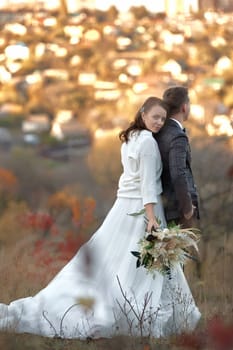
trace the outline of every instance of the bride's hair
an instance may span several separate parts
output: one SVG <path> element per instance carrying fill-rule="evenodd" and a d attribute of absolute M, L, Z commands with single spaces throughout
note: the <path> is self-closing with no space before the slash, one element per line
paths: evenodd
<path fill-rule="evenodd" d="M 151 108 L 157 105 L 162 107 L 163 108 L 168 112 L 168 107 L 165 101 L 157 97 L 151 97 L 147 98 L 141 107 L 137 112 L 134 118 L 134 119 L 126 129 L 121 131 L 119 135 L 120 140 L 123 142 L 128 142 L 129 138 L 129 133 L 137 131 L 147 129 L 145 124 L 142 118 L 142 114 L 143 112 L 147 113 Z"/>

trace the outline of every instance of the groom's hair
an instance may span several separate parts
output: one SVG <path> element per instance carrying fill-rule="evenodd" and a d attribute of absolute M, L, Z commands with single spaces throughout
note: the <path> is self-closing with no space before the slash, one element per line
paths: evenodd
<path fill-rule="evenodd" d="M 180 111 L 182 105 L 189 102 L 188 90 L 186 87 L 180 86 L 173 86 L 175 87 L 171 87 L 165 90 L 163 94 L 163 100 L 168 104 L 169 108 L 169 117 L 171 117 Z"/>

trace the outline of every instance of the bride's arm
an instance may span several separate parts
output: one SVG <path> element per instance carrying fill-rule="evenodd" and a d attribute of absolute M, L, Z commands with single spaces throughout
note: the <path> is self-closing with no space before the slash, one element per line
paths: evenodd
<path fill-rule="evenodd" d="M 155 229 L 159 227 L 159 225 L 156 219 L 154 212 L 154 206 L 157 204 L 153 203 L 148 203 L 144 205 L 146 213 L 146 217 L 148 218 L 147 231 L 147 232 L 151 232 L 152 228 L 154 227 Z"/>
<path fill-rule="evenodd" d="M 146 216 L 148 220 L 147 227 L 147 232 L 151 232 L 152 227 L 157 228 L 159 227 L 155 214 L 154 208 L 157 202 L 157 188 L 156 190 L 157 183 L 156 179 L 157 175 L 156 172 L 158 159 L 157 156 L 158 149 L 156 148 L 156 144 L 155 140 L 151 137 L 152 138 L 146 138 L 141 145 L 140 156 L 140 171 L 141 191 L 143 204 L 146 212 Z"/>

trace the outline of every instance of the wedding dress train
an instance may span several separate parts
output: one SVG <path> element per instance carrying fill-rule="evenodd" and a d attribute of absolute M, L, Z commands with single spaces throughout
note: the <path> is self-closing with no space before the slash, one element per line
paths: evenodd
<path fill-rule="evenodd" d="M 15 300 L 8 305 L 0 303 L 0 329 L 20 333 L 25 332 L 50 337 L 75 338 L 84 339 L 88 337 L 110 337 L 118 334 L 139 335 L 161 337 L 187 330 L 194 329 L 200 317 L 200 312 L 196 306 L 182 269 L 178 266 L 172 270 L 170 278 L 157 273 L 155 277 L 147 273 L 144 267 L 136 268 L 136 259 L 130 252 L 138 249 L 137 243 L 146 230 L 143 215 L 135 216 L 127 215 L 142 210 L 142 201 L 138 199 L 117 198 L 112 208 L 101 226 L 88 242 L 82 246 L 73 258 L 55 277 L 47 286 L 34 296 Z M 165 226 L 163 210 L 159 196 L 159 202 L 156 206 L 156 214 Z"/>

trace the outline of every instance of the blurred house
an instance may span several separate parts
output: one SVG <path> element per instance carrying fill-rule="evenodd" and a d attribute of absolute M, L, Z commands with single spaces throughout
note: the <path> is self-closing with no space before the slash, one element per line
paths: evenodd
<path fill-rule="evenodd" d="M 80 25 L 67 25 L 64 27 L 64 31 L 65 35 L 69 37 L 70 39 L 70 44 L 72 44 L 74 45 L 79 43 L 83 36 L 84 28 L 84 26 Z"/>
<path fill-rule="evenodd" d="M 36 146 L 41 143 L 40 137 L 41 139 L 41 134 L 49 131 L 51 127 L 51 123 L 49 118 L 47 114 L 31 114 L 24 120 L 23 120 L 22 124 L 23 140 L 25 144 Z"/>
<path fill-rule="evenodd" d="M 81 85 L 88 85 L 92 86 L 96 81 L 97 80 L 97 76 L 96 73 L 92 72 L 80 72 L 78 78 L 78 83 Z"/>
<path fill-rule="evenodd" d="M 45 69 L 43 72 L 43 77 L 50 79 L 59 80 L 68 80 L 69 76 L 69 72 L 65 69 L 59 69 L 53 68 L 55 69 L 49 68 L 51 69 Z"/>
<path fill-rule="evenodd" d="M 101 35 L 99 31 L 95 29 L 90 29 L 84 32 L 83 37 L 86 41 L 95 42 L 99 41 L 101 39 Z"/>
<path fill-rule="evenodd" d="M 65 47 L 58 44 L 52 43 L 47 43 L 46 46 L 46 51 L 50 51 L 51 52 L 57 57 L 66 57 L 68 52 L 66 48 Z"/>
<path fill-rule="evenodd" d="M 117 101 L 121 96 L 121 91 L 119 89 L 107 90 L 102 90 L 98 89 L 100 90 L 95 91 L 94 96 L 95 100 L 102 100 L 113 101 Z"/>
<path fill-rule="evenodd" d="M 0 117 L 3 116 L 15 115 L 19 115 L 23 113 L 23 109 L 22 105 L 16 103 L 6 102 L 7 103 L 3 103 L 0 108 Z"/>
<path fill-rule="evenodd" d="M 173 33 L 169 30 L 167 29 L 165 29 L 161 31 L 159 35 L 159 39 L 163 44 L 164 49 L 167 51 L 172 51 L 173 47 L 178 45 L 182 45 L 184 42 L 184 35 L 181 33 Z"/>
<path fill-rule="evenodd" d="M 56 139 L 62 141 L 66 141 L 69 146 L 80 146 L 85 145 L 90 143 L 90 133 L 88 129 L 80 124 L 75 117 L 73 111 L 68 109 L 66 110 L 60 110 L 57 112 L 52 124 L 50 135 Z"/>
<path fill-rule="evenodd" d="M 133 59 L 135 60 L 131 60 L 127 66 L 126 70 L 129 75 L 133 77 L 136 77 L 141 76 L 142 72 L 142 65 L 141 60 L 139 60 Z"/>
<path fill-rule="evenodd" d="M 47 114 L 32 114 L 26 118 L 22 123 L 22 129 L 23 133 L 40 133 L 45 132 L 50 130 L 51 125 L 50 120 Z"/>
<path fill-rule="evenodd" d="M 55 138 L 59 140 L 63 140 L 67 141 L 70 146 L 80 146 L 89 144 L 91 139 L 90 136 L 89 130 L 80 124 L 77 120 L 73 118 L 65 123 L 53 122 L 50 134 Z"/>
<path fill-rule="evenodd" d="M 118 85 L 116 82 L 108 81 L 104 81 L 98 80 L 93 84 L 94 90 L 94 96 L 95 100 L 105 100 L 112 101 L 117 100 L 120 98 L 121 94 L 121 92 L 119 88 L 118 89 Z"/>
<path fill-rule="evenodd" d="M 74 116 L 72 110 L 58 110 L 54 119 L 54 123 L 56 123 L 63 124 L 68 122 L 72 120 Z"/>
<path fill-rule="evenodd" d="M 57 141 L 49 146 L 45 147 L 41 150 L 41 154 L 46 157 L 61 160 L 66 160 L 72 157 L 77 156 L 84 153 L 88 151 L 92 141 L 92 136 L 89 130 L 83 126 L 74 118 L 72 118 L 65 123 L 64 119 L 62 123 L 60 118 L 53 122 L 50 134 Z"/>
<path fill-rule="evenodd" d="M 7 23 L 4 27 L 4 29 L 3 30 L 10 33 L 15 34 L 19 36 L 24 36 L 27 32 L 27 27 L 20 23 Z"/>
<path fill-rule="evenodd" d="M 120 50 L 124 50 L 128 48 L 132 45 L 132 40 L 128 37 L 123 36 L 119 36 L 119 38 L 118 36 L 116 40 L 117 48 Z"/>
<path fill-rule="evenodd" d="M 47 16 L 49 17 L 44 18 L 43 25 L 46 27 L 55 27 L 57 25 L 57 21 L 56 17 L 52 16 Z"/>
<path fill-rule="evenodd" d="M 10 72 L 8 71 L 4 65 L 0 65 L 0 81 L 1 83 L 5 83 L 10 81 L 12 76 Z"/>
<path fill-rule="evenodd" d="M 195 119 L 197 122 L 203 125 L 204 125 L 206 121 L 205 116 L 205 108 L 201 105 L 192 103 L 190 109 L 190 114 L 191 118 Z"/>
<path fill-rule="evenodd" d="M 7 149 L 8 149 L 12 146 L 13 142 L 13 138 L 10 132 L 7 128 L 0 127 L 0 148 Z"/>
<path fill-rule="evenodd" d="M 219 58 L 214 67 L 214 72 L 219 75 L 221 75 L 227 70 L 231 70 L 233 66 L 233 62 L 232 61 L 229 57 L 225 56 L 224 56 L 220 58 Z"/>
<path fill-rule="evenodd" d="M 233 136 L 233 131 L 232 122 L 230 118 L 226 115 L 222 114 L 224 115 L 215 115 L 211 123 L 209 123 L 206 125 L 206 129 L 209 135 L 212 136 L 220 136 L 225 135 L 230 137 Z"/>
<path fill-rule="evenodd" d="M 30 56 L 30 51 L 28 47 L 25 43 L 21 42 L 19 42 L 17 43 L 8 45 L 5 49 L 4 51 L 6 58 L 6 59 L 15 60 L 25 60 L 29 58 Z"/>
<path fill-rule="evenodd" d="M 173 59 L 170 59 L 165 62 L 166 63 L 160 64 L 158 64 L 157 67 L 158 72 L 162 73 L 175 80 L 183 83 L 187 81 L 188 80 L 188 76 L 187 74 L 182 72 L 182 66 L 177 61 Z"/>

